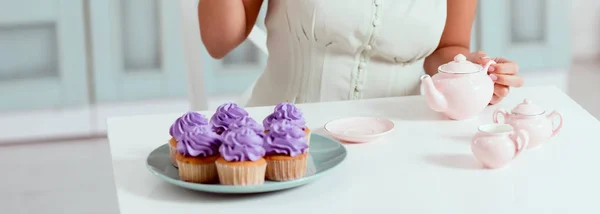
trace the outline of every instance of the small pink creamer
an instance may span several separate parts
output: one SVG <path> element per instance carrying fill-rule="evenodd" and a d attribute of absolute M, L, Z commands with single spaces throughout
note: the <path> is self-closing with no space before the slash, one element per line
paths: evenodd
<path fill-rule="evenodd" d="M 489 124 L 485 125 L 478 126 L 478 131 L 472 139 L 471 148 L 474 155 L 486 168 L 501 168 L 507 165 L 525 149 L 528 143 L 528 135 L 526 131 L 522 130 L 516 130 L 511 126 L 507 124 Z"/>
<path fill-rule="evenodd" d="M 539 146 L 544 142 L 555 136 L 560 130 L 563 124 L 563 117 L 559 112 L 554 111 L 549 114 L 545 114 L 545 110 L 534 104 L 531 100 L 525 99 L 522 103 L 513 108 L 510 113 L 502 109 L 498 109 L 494 112 L 493 117 L 494 123 L 499 123 L 501 116 L 505 123 L 510 125 L 517 129 L 522 129 L 528 132 L 530 140 L 528 148 L 533 148 Z"/>

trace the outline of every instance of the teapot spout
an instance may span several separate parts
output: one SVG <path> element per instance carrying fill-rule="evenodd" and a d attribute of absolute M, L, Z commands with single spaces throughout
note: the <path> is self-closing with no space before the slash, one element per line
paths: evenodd
<path fill-rule="evenodd" d="M 446 99 L 442 93 L 436 88 L 431 77 L 429 75 L 425 75 L 421 77 L 421 84 L 423 88 L 424 92 L 428 104 L 431 109 L 438 112 L 444 112 L 448 109 L 448 104 Z"/>

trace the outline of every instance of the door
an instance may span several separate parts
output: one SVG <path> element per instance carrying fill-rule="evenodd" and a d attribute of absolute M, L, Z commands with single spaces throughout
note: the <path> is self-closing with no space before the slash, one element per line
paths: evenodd
<path fill-rule="evenodd" d="M 569 36 L 570 28 L 569 21 L 570 1 L 558 0 L 508 0 L 504 1 L 479 1 L 479 29 L 480 35 L 478 39 L 480 49 L 485 51 L 489 56 L 502 56 L 513 60 L 519 63 L 521 70 L 527 70 L 551 68 L 567 68 L 571 62 L 570 40 Z"/>
<path fill-rule="evenodd" d="M 13 1 L 3 0 L 0 9 L 0 111 L 27 110 L 45 108 L 55 108 L 78 105 L 85 105 L 88 101 L 85 36 L 83 0 L 25 0 Z"/>
<path fill-rule="evenodd" d="M 95 0 L 89 1 L 92 54 L 94 60 L 93 71 L 95 93 L 93 98 L 98 102 L 126 101 L 174 97 L 185 97 L 188 91 L 186 78 L 184 52 L 180 25 L 179 4 L 171 0 Z"/>

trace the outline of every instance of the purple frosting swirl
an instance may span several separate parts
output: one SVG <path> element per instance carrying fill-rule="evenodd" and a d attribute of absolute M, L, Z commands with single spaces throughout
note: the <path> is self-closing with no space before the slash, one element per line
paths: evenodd
<path fill-rule="evenodd" d="M 239 119 L 235 121 L 229 125 L 228 130 L 233 130 L 238 129 L 243 127 L 247 127 L 251 129 L 261 136 L 264 136 L 264 128 L 256 121 L 250 117 L 248 116 L 249 117 L 244 117 Z"/>
<path fill-rule="evenodd" d="M 208 125 L 209 123 L 207 118 L 203 115 L 199 113 L 191 111 L 190 111 L 181 116 L 181 117 L 177 118 L 170 128 L 169 133 L 172 137 L 173 137 L 178 141 L 179 141 L 181 137 L 185 132 L 194 127 L 200 125 Z"/>
<path fill-rule="evenodd" d="M 264 147 L 267 155 L 287 155 L 293 157 L 305 153 L 308 147 L 307 142 L 306 135 L 304 131 L 298 126 L 294 124 L 288 120 L 280 120 L 272 123 L 267 134 Z"/>
<path fill-rule="evenodd" d="M 230 124 L 244 117 L 248 117 L 248 113 L 244 109 L 240 108 L 237 104 L 233 103 L 225 103 L 217 108 L 215 114 L 211 117 L 210 122 L 212 126 L 213 131 L 217 132 L 217 134 L 221 134 L 227 130 Z"/>
<path fill-rule="evenodd" d="M 305 128 L 306 124 L 303 114 L 294 104 L 286 102 L 282 102 L 276 106 L 273 113 L 266 117 L 263 121 L 263 125 L 265 129 L 269 129 L 273 121 L 282 120 L 289 120 L 293 124 L 302 128 Z"/>
<path fill-rule="evenodd" d="M 177 147 L 178 152 L 186 156 L 199 157 L 207 157 L 212 156 L 218 154 L 219 147 L 222 143 L 221 136 L 213 132 L 208 125 L 199 125 L 201 126 L 196 126 L 183 134 L 180 141 L 178 142 Z"/>
<path fill-rule="evenodd" d="M 248 127 L 242 127 L 237 129 L 233 129 L 225 133 L 223 139 L 223 143 L 219 149 L 221 156 L 226 160 L 232 162 L 255 161 L 261 158 L 265 155 L 265 150 L 263 147 L 264 139 L 253 130 Z"/>

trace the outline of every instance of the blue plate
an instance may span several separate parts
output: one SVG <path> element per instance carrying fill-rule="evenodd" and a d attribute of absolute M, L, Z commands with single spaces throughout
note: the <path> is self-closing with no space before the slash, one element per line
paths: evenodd
<path fill-rule="evenodd" d="M 292 188 L 306 184 L 317 179 L 341 163 L 345 159 L 347 152 L 343 145 L 339 142 L 329 138 L 316 134 L 311 134 L 309 154 L 307 160 L 307 172 L 305 177 L 296 180 L 280 182 L 265 181 L 263 185 L 243 186 L 236 186 L 213 184 L 202 184 L 187 182 L 179 180 L 178 169 L 173 166 L 170 161 L 168 144 L 159 147 L 149 154 L 147 160 L 147 167 L 154 175 L 167 182 L 185 188 L 201 191 L 217 193 L 257 193 L 274 191 Z"/>

